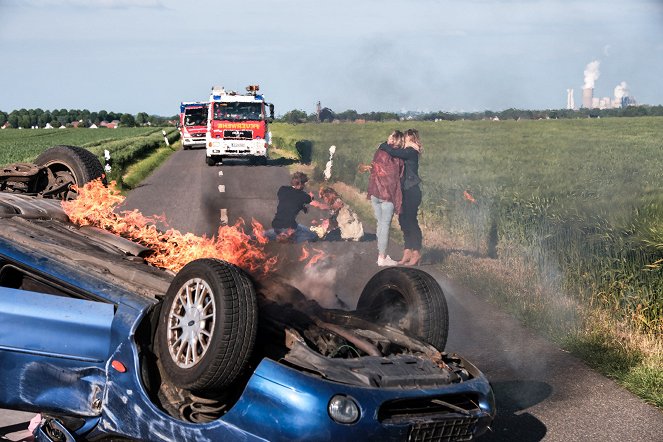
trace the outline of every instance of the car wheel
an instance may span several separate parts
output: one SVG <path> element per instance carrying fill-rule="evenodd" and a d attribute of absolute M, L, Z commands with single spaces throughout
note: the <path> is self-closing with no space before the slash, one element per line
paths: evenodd
<path fill-rule="evenodd" d="M 81 186 L 90 181 L 101 177 L 105 184 L 105 177 L 103 168 L 97 157 L 88 150 L 75 146 L 60 145 L 49 148 L 37 157 L 35 164 L 39 166 L 44 166 L 49 170 L 47 182 L 41 183 L 39 187 L 44 196 L 54 196 L 66 200 L 74 199 L 78 196 L 77 192 L 71 189 L 71 184 Z"/>
<path fill-rule="evenodd" d="M 212 157 L 206 157 L 206 162 L 208 166 L 212 166 L 216 165 L 216 160 Z"/>
<path fill-rule="evenodd" d="M 216 390 L 230 385 L 245 368 L 254 346 L 257 324 L 257 303 L 254 287 L 250 279 L 241 269 L 224 261 L 213 259 L 199 259 L 189 263 L 178 272 L 171 284 L 162 305 L 157 330 L 157 353 L 166 378 L 175 386 L 193 391 Z"/>
<path fill-rule="evenodd" d="M 369 320 L 382 324 L 388 324 L 406 331 L 426 342 L 443 352 L 447 339 L 449 325 L 447 303 L 442 289 L 432 276 L 425 272 L 417 269 L 397 267 L 392 267 L 383 270 L 374 275 L 367 283 L 360 296 L 357 306 L 357 313 Z"/>
<path fill-rule="evenodd" d="M 189 146 L 188 145 L 184 145 L 183 143 L 182 148 L 184 150 L 189 150 Z"/>

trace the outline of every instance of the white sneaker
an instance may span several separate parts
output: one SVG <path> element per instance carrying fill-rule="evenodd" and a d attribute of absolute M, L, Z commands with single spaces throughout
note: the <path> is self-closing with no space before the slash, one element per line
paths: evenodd
<path fill-rule="evenodd" d="M 386 266 L 397 266 L 398 262 L 394 260 L 388 255 L 384 258 L 382 258 L 378 257 L 377 265 L 381 267 Z"/>

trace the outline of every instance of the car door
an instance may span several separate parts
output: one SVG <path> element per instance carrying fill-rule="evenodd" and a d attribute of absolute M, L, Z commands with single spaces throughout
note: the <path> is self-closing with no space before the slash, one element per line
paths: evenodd
<path fill-rule="evenodd" d="M 108 303 L 0 286 L 0 407 L 29 411 L 43 411 L 82 416 L 95 416 L 100 414 L 105 381 L 105 367 L 109 356 L 111 339 L 111 325 L 114 318 L 115 306 Z"/>

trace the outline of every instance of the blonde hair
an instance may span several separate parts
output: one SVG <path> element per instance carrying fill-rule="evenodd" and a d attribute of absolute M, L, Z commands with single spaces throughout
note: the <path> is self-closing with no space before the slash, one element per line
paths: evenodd
<path fill-rule="evenodd" d="M 420 154 L 423 153 L 423 148 L 418 130 L 414 129 L 408 129 L 405 133 L 404 140 L 405 138 L 405 142 L 409 141 L 416 145 Z"/>
<path fill-rule="evenodd" d="M 394 145 L 399 148 L 405 147 L 404 146 L 405 142 L 405 135 L 399 130 L 394 130 L 390 136 L 391 136 L 394 141 Z"/>

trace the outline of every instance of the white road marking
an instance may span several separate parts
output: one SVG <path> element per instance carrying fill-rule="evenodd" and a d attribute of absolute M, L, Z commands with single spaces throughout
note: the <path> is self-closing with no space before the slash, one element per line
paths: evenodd
<path fill-rule="evenodd" d="M 223 176 L 223 171 L 220 170 L 218 174 L 219 176 Z"/>
<path fill-rule="evenodd" d="M 219 184 L 218 189 L 220 193 L 224 193 L 225 191 L 225 185 L 220 185 Z"/>
<path fill-rule="evenodd" d="M 227 210 L 226 208 L 222 208 L 221 210 L 220 208 L 220 220 L 221 224 L 228 224 L 228 215 Z"/>

